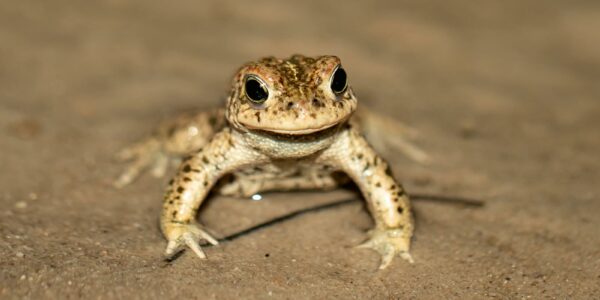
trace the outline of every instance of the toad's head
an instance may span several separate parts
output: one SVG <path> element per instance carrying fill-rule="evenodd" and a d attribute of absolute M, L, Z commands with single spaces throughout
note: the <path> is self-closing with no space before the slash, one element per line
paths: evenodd
<path fill-rule="evenodd" d="M 334 56 L 322 56 L 314 58 L 295 55 L 287 59 L 280 59 L 269 57 L 253 62 L 248 63 L 241 67 L 234 77 L 232 91 L 228 99 L 226 114 L 229 122 L 238 129 L 245 131 L 259 131 L 278 134 L 293 135 L 306 135 L 325 130 L 346 121 L 350 117 L 357 107 L 357 100 L 348 84 L 346 71 L 342 68 L 340 59 Z"/>

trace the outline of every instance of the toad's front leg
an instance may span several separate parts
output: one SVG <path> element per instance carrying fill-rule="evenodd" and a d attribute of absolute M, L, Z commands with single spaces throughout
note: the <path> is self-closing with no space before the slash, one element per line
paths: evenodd
<path fill-rule="evenodd" d="M 410 262 L 413 262 L 409 252 L 411 239 L 413 232 L 413 222 L 409 199 L 402 187 L 394 178 L 387 163 L 380 157 L 376 153 L 363 137 L 358 130 L 351 128 L 343 132 L 331 148 L 324 152 L 320 159 L 322 163 L 333 164 L 347 173 L 355 182 L 361 190 L 368 204 L 369 209 L 375 222 L 375 228 L 370 231 L 370 239 L 360 246 L 371 248 L 380 253 L 382 257 L 380 269 L 387 267 L 395 255 L 399 255 Z"/>
<path fill-rule="evenodd" d="M 263 156 L 242 144 L 234 142 L 232 130 L 226 129 L 214 136 L 210 143 L 183 161 L 165 196 L 160 223 L 162 232 L 168 241 L 165 256 L 171 257 L 186 247 L 192 249 L 201 259 L 206 257 L 198 243 L 202 239 L 216 245 L 218 241 L 200 228 L 199 224 L 195 221 L 197 212 L 201 204 L 214 184 L 221 176 L 234 170 L 242 167 L 262 162 Z"/>

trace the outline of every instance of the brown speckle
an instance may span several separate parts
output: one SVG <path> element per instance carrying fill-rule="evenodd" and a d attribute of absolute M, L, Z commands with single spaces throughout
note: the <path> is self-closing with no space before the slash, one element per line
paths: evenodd
<path fill-rule="evenodd" d="M 260 111 L 257 111 L 255 114 L 258 124 L 259 123 L 261 122 Z"/>
<path fill-rule="evenodd" d="M 365 168 L 364 166 L 363 172 L 368 171 L 366 170 L 370 169 L 371 165 L 370 163 L 366 163 Z"/>
<path fill-rule="evenodd" d="M 183 167 L 182 171 L 183 169 L 183 172 L 190 172 L 191 170 L 191 166 L 188 164 L 187 164 Z"/>
<path fill-rule="evenodd" d="M 180 193 L 182 193 L 184 190 L 184 188 L 180 186 L 180 187 L 177 188 L 177 192 Z"/>
<path fill-rule="evenodd" d="M 393 177 L 392 171 L 389 165 L 387 167 L 386 165 L 385 174 L 391 177 Z"/>

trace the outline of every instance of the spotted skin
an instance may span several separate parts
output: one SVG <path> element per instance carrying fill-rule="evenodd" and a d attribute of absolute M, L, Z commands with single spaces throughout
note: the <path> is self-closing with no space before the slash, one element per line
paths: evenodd
<path fill-rule="evenodd" d="M 116 186 L 124 186 L 137 177 L 144 168 L 161 169 L 154 175 L 162 175 L 168 160 L 183 159 L 165 194 L 160 221 L 161 229 L 168 242 L 165 256 L 170 257 L 187 247 L 202 258 L 206 257 L 199 245 L 201 239 L 214 244 L 218 242 L 195 221 L 198 210 L 213 186 L 221 194 L 246 197 L 262 191 L 309 189 L 332 189 L 349 180 L 355 181 L 366 200 L 376 226 L 369 233 L 370 239 L 360 247 L 374 248 L 382 257 L 380 268 L 386 268 L 397 254 L 411 262 L 409 251 L 413 228 L 409 198 L 402 187 L 394 178 L 387 163 L 380 157 L 363 136 L 361 125 L 378 123 L 382 118 L 371 113 L 354 114 L 357 107 L 357 100 L 350 86 L 340 93 L 334 93 L 330 88 L 333 75 L 342 63 L 336 56 L 307 57 L 295 55 L 286 59 L 268 57 L 242 66 L 234 76 L 231 91 L 224 109 L 213 110 L 179 118 L 160 126 L 156 134 L 124 151 L 123 158 L 133 158 L 134 162 L 116 182 Z M 263 103 L 256 103 L 246 95 L 245 82 L 249 76 L 260 79 L 268 93 L 268 98 Z M 411 151 L 403 151 L 411 157 Z"/>
<path fill-rule="evenodd" d="M 410 201 L 402 186 L 396 181 L 387 162 L 382 159 L 369 144 L 355 125 L 351 121 L 346 130 L 340 132 L 335 142 L 320 155 L 316 163 L 328 164 L 332 165 L 334 169 L 343 171 L 357 184 L 366 200 L 370 211 L 375 222 L 375 228 L 370 231 L 371 239 L 361 246 L 371 248 L 382 254 L 381 270 L 389 265 L 396 254 L 412 262 L 409 252 L 411 238 L 413 233 L 413 222 L 411 211 Z"/>

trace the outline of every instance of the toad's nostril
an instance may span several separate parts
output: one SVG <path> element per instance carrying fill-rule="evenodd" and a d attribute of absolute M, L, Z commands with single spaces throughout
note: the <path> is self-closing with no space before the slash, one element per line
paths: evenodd
<path fill-rule="evenodd" d="M 295 105 L 295 103 L 290 101 L 290 102 L 287 103 L 287 108 L 288 110 L 293 108 Z"/>

